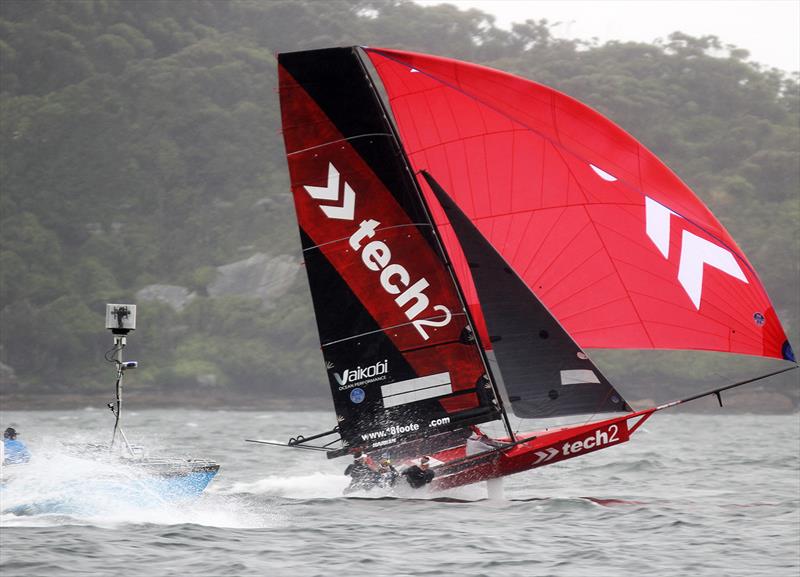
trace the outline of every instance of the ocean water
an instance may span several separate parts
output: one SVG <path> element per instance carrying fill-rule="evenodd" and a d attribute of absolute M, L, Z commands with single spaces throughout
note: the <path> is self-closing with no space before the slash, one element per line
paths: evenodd
<path fill-rule="evenodd" d="M 12 471 L 0 494 L 0 573 L 1 577 L 74 575 L 331 576 L 609 576 L 632 575 L 713 577 L 732 576 L 796 577 L 800 572 L 800 416 L 655 414 L 626 444 L 505 479 L 505 498 L 489 500 L 482 484 L 441 493 L 403 490 L 394 495 L 371 492 L 346 499 L 341 494 L 348 480 L 341 474 L 349 459 L 327 460 L 323 454 L 245 443 L 246 437 L 284 441 L 291 436 L 322 431 L 333 425 L 332 413 L 171 410 L 132 411 L 125 414 L 125 429 L 131 441 L 148 447 L 152 454 L 216 459 L 223 467 L 204 495 L 192 503 L 172 503 L 93 491 L 97 479 L 118 473 L 76 447 L 109 441 L 113 417 L 105 410 L 1 412 L 0 427 L 15 426 L 34 453 L 32 464 Z"/>

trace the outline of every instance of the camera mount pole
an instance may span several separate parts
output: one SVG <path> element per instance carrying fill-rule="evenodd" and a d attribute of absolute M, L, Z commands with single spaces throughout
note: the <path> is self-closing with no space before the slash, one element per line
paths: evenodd
<path fill-rule="evenodd" d="M 116 367 L 115 402 L 107 405 L 115 418 L 114 428 L 110 445 L 110 450 L 114 448 L 118 431 L 131 457 L 136 455 L 120 425 L 122 402 L 122 382 L 125 369 L 134 368 L 139 364 L 135 362 L 123 362 L 123 350 L 127 344 L 126 335 L 135 328 L 136 305 L 125 305 L 107 304 L 106 309 L 106 328 L 112 331 L 115 346 L 109 352 L 114 351 L 113 359 L 106 356 L 107 360 L 115 363 Z"/>
<path fill-rule="evenodd" d="M 113 449 L 117 435 L 117 431 L 120 430 L 119 426 L 121 414 L 122 394 L 122 380 L 124 372 L 122 358 L 122 352 L 126 344 L 126 336 L 114 335 L 115 362 L 117 370 L 117 374 L 115 388 L 115 405 L 108 404 L 115 417 L 114 429 L 110 446 Z"/>
<path fill-rule="evenodd" d="M 110 446 L 112 450 L 117 437 L 118 431 L 130 455 L 135 456 L 134 451 L 129 442 L 120 424 L 122 400 L 122 378 L 127 366 L 122 360 L 122 352 L 126 344 L 126 336 L 116 335 L 114 337 L 115 362 L 117 369 L 117 375 L 115 389 L 115 403 L 109 403 L 108 406 L 115 418 L 114 429 Z"/>

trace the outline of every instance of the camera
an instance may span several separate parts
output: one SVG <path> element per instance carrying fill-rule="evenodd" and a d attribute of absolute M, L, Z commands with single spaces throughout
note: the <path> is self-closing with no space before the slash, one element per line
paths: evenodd
<path fill-rule="evenodd" d="M 105 328 L 110 330 L 114 335 L 125 335 L 136 328 L 136 305 L 130 304 L 106 304 Z"/>

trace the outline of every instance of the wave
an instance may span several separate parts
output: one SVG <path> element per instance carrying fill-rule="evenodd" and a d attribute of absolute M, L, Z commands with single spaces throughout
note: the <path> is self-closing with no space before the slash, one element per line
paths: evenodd
<path fill-rule="evenodd" d="M 0 526 L 31 526 L 72 524 L 105 526 L 148 523 L 170 525 L 187 523 L 223 527 L 270 527 L 281 521 L 266 507 L 255 508 L 245 499 L 232 495 L 206 493 L 195 499 L 162 492 L 163 484 L 135 466 L 115 461 L 106 454 L 53 445 L 47 448 L 40 448 L 28 464 L 3 467 L 3 480 L 0 487 Z"/>

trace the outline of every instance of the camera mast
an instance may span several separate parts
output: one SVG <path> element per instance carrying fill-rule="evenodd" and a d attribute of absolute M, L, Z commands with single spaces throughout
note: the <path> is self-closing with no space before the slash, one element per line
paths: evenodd
<path fill-rule="evenodd" d="M 138 368 L 138 361 L 123 361 L 123 350 L 126 346 L 128 333 L 136 329 L 136 305 L 128 304 L 106 304 L 105 328 L 111 331 L 114 339 L 114 346 L 104 355 L 107 361 L 115 363 L 116 369 L 115 402 L 107 404 L 115 418 L 114 428 L 110 445 L 111 450 L 114 446 L 118 432 L 131 456 L 134 456 L 134 451 L 120 425 L 122 402 L 122 384 L 123 376 L 126 370 Z"/>

